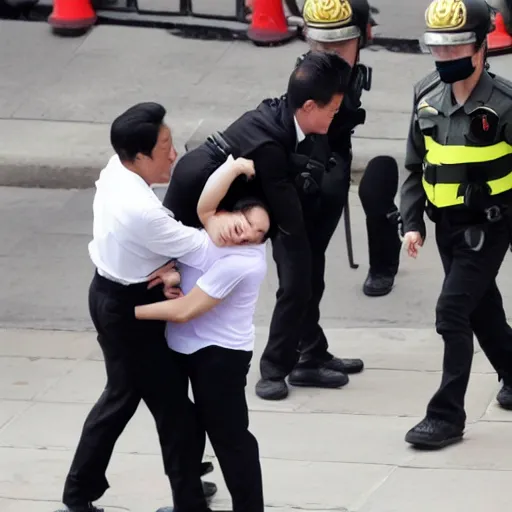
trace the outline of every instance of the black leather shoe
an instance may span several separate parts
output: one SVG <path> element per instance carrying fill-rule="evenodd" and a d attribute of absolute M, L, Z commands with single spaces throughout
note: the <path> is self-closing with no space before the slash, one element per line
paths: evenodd
<path fill-rule="evenodd" d="M 384 296 L 388 294 L 392 291 L 394 284 L 394 276 L 375 274 L 371 274 L 369 273 L 364 283 L 363 288 L 363 293 L 367 296 L 371 297 L 375 297 Z"/>
<path fill-rule="evenodd" d="M 455 425 L 442 420 L 426 417 L 406 434 L 405 441 L 419 448 L 440 449 L 457 442 L 461 441 L 463 437 L 464 429 Z"/>
<path fill-rule="evenodd" d="M 257 383 L 255 389 L 256 395 L 261 398 L 267 400 L 281 400 L 285 399 L 288 395 L 288 387 L 284 379 L 275 380 L 265 379 L 261 378 Z"/>
<path fill-rule="evenodd" d="M 324 367 L 310 368 L 298 367 L 291 372 L 288 379 L 289 384 L 294 386 L 328 388 L 338 388 L 344 386 L 350 381 L 346 374 L 328 369 Z"/>
<path fill-rule="evenodd" d="M 56 512 L 104 512 L 104 509 L 96 507 L 90 503 L 86 503 L 86 504 L 71 506 L 66 506 L 65 508 L 57 510 Z"/>
<path fill-rule="evenodd" d="M 353 374 L 360 373 L 364 367 L 364 362 L 360 359 L 343 359 L 335 357 L 328 361 L 323 364 L 324 368 L 338 372 L 349 374 Z"/>
<path fill-rule="evenodd" d="M 508 410 L 512 410 L 512 386 L 504 384 L 499 392 L 496 397 L 497 401 L 502 408 Z"/>

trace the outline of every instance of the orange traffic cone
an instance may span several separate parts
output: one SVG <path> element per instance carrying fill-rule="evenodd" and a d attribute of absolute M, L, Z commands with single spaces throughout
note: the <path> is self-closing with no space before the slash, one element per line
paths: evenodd
<path fill-rule="evenodd" d="M 503 18 L 502 14 L 498 12 L 495 18 L 495 27 L 494 31 L 489 34 L 487 38 L 488 47 L 489 53 L 502 52 L 507 50 L 512 49 L 512 37 L 507 31 Z"/>
<path fill-rule="evenodd" d="M 53 9 L 48 21 L 55 33 L 70 34 L 81 34 L 95 24 L 97 19 L 96 13 L 92 7 L 90 0 L 54 0 Z"/>
<path fill-rule="evenodd" d="M 251 24 L 248 30 L 248 36 L 257 46 L 269 46 L 290 41 L 298 35 L 298 28 L 292 28 L 288 26 L 281 0 L 254 0 L 253 5 Z"/>

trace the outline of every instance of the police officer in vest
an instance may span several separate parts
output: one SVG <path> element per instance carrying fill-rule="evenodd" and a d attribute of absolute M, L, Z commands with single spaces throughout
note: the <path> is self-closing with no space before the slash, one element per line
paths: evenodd
<path fill-rule="evenodd" d="M 335 52 L 348 62 L 352 69 L 351 81 L 341 109 L 332 122 L 329 132 L 329 141 L 331 150 L 339 154 L 347 166 L 347 180 L 350 180 L 350 170 L 352 158 L 351 137 L 356 127 L 365 123 L 366 113 L 361 106 L 361 98 L 363 90 L 370 91 L 372 70 L 359 62 L 360 50 L 368 43 L 368 29 L 370 14 L 370 8 L 367 0 L 306 0 L 303 11 L 307 40 L 312 50 Z M 366 217 L 370 269 L 363 286 L 363 292 L 368 296 L 383 296 L 391 292 L 398 269 L 401 243 L 398 233 L 398 209 L 394 201 L 398 190 L 398 166 L 395 160 L 389 156 L 383 156 L 372 159 L 363 175 L 359 187 L 359 195 Z M 361 371 L 362 368 L 351 368 L 352 372 Z"/>
<path fill-rule="evenodd" d="M 313 52 L 306 56 L 291 74 L 287 94 L 280 98 L 264 100 L 255 110 L 247 112 L 221 133 L 213 134 L 207 141 L 183 156 L 176 166 L 164 202 L 185 225 L 200 226 L 196 211 L 197 201 L 209 176 L 230 154 L 251 159 L 255 162 L 256 175 L 253 181 L 235 180 L 221 206 L 229 210 L 238 199 L 250 196 L 260 198 L 268 204 L 275 229 L 272 235 L 273 256 L 277 266 L 279 285 L 277 300 L 270 327 L 269 340 L 260 364 L 262 379 L 257 383 L 256 392 L 262 399 L 285 399 L 289 391 L 285 379 L 290 374 L 290 384 L 306 386 L 341 387 L 349 381 L 343 370 L 355 361 L 336 358 L 328 352 L 328 344 L 319 325 L 319 302 L 324 286 L 325 251 L 338 222 L 337 210 L 346 195 L 344 169 L 339 157 L 330 153 L 326 134 L 346 90 L 351 70 L 347 63 L 335 54 Z M 307 340 L 299 360 L 298 348 L 302 338 Z"/>
<path fill-rule="evenodd" d="M 464 403 L 473 357 L 473 332 L 502 384 L 496 400 L 504 409 L 512 409 L 512 330 L 507 322 L 496 278 L 511 241 L 512 189 L 512 83 L 490 73 L 486 61 L 486 37 L 493 25 L 490 9 L 484 0 L 433 0 L 426 12 L 426 30 L 424 41 L 431 51 L 437 70 L 418 83 L 414 90 L 414 106 L 407 145 L 406 168 L 410 171 L 401 191 L 401 213 L 405 230 L 404 243 L 410 256 L 415 257 L 426 236 L 424 210 L 435 225 L 436 241 L 446 275 L 436 307 L 436 330 L 444 340 L 444 358 L 441 384 L 428 405 L 425 418 L 407 433 L 405 441 L 420 447 L 441 448 L 462 439 L 466 418 Z"/>

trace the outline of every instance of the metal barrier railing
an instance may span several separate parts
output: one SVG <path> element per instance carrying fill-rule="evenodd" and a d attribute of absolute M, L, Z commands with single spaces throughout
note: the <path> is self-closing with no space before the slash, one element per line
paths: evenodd
<path fill-rule="evenodd" d="M 245 22 L 247 13 L 244 0 L 235 0 L 235 12 L 233 16 L 220 15 L 212 13 L 208 14 L 195 12 L 193 8 L 193 0 L 179 0 L 179 10 L 167 10 L 163 11 L 153 10 L 147 10 L 139 6 L 138 0 L 122 0 L 115 2 L 105 2 L 102 0 L 96 0 L 95 4 L 97 9 L 117 11 L 135 11 L 144 14 L 192 17 L 200 19 L 210 19 L 232 21 Z"/>

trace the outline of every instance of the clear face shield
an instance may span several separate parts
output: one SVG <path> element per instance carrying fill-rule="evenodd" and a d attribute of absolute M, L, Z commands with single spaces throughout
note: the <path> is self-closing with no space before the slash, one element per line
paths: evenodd
<path fill-rule="evenodd" d="M 342 58 L 353 68 L 356 63 L 359 51 L 359 45 L 361 33 L 357 26 L 341 27 L 333 29 L 317 28 L 309 26 L 306 30 L 306 36 L 311 48 L 315 50 L 334 52 Z"/>
<path fill-rule="evenodd" d="M 477 40 L 475 32 L 449 33 L 441 33 L 427 32 L 424 36 L 424 43 L 435 60 L 437 70 L 442 81 L 446 83 L 452 83 L 464 80 L 470 77 L 475 70 L 473 62 L 473 56 L 477 50 L 475 46 Z"/>

